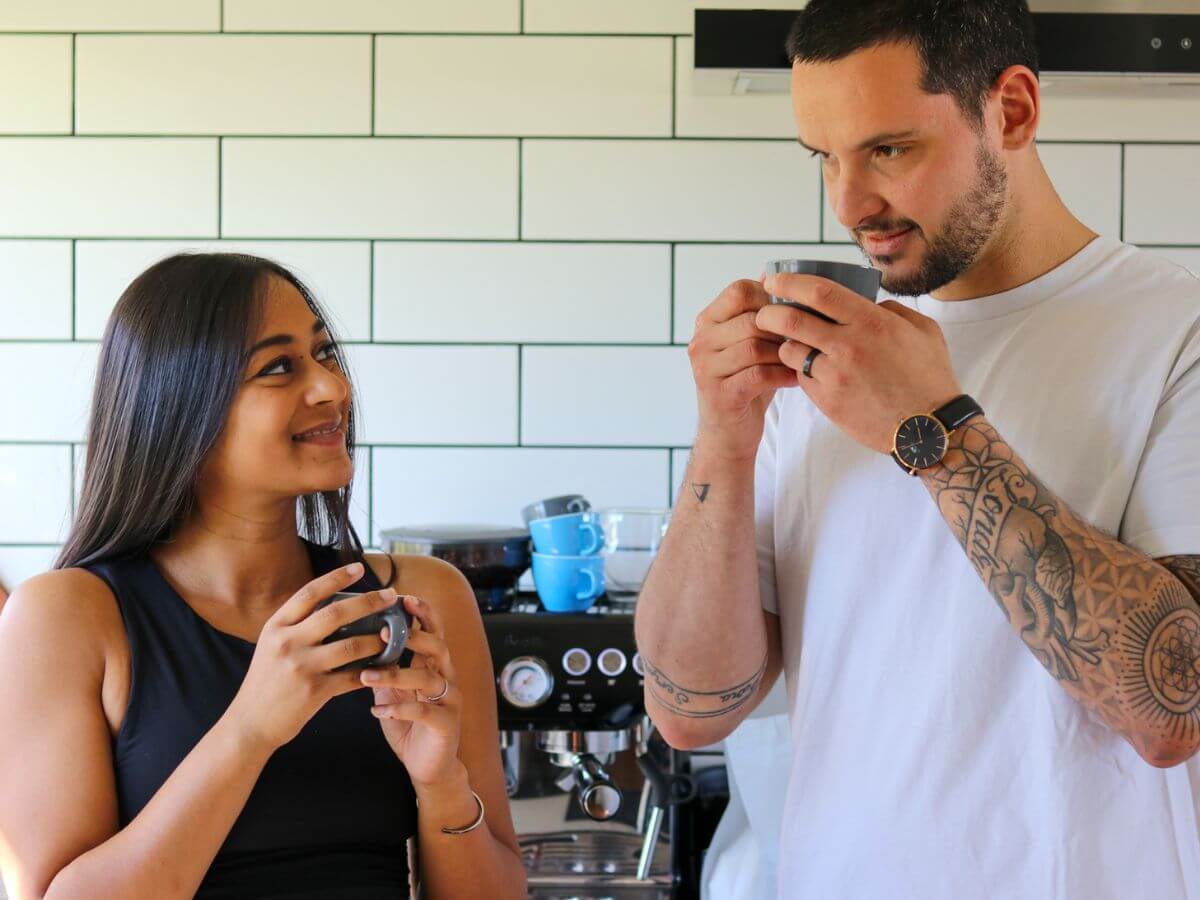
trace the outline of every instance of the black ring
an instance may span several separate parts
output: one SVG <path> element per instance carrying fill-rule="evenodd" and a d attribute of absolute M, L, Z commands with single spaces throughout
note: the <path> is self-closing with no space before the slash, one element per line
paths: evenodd
<path fill-rule="evenodd" d="M 803 375 L 810 378 L 813 377 L 811 373 L 812 366 L 816 358 L 820 355 L 821 351 L 815 347 L 810 350 L 805 359 L 802 370 Z"/>

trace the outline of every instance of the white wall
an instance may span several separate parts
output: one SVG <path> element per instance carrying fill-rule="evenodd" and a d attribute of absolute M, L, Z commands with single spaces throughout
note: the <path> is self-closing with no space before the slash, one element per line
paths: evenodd
<path fill-rule="evenodd" d="M 366 413 L 357 520 L 374 544 L 381 528 L 426 520 L 517 522 L 520 504 L 539 496 L 582 489 L 599 505 L 664 505 L 681 477 L 696 415 L 684 348 L 695 313 L 731 279 L 758 275 L 765 259 L 792 253 L 857 258 L 824 203 L 817 166 L 795 144 L 786 96 L 719 98 L 692 95 L 689 0 L 446 0 L 384 4 L 370 0 L 108 0 L 0 0 L 0 581 L 11 585 L 48 565 L 72 511 L 91 369 L 106 316 L 125 283 L 154 260 L 184 247 L 244 248 L 281 259 L 313 283 L 346 334 Z M 1067 202 L 1093 227 L 1200 264 L 1200 100 L 1177 96 L 1145 101 L 1050 99 L 1045 104 L 1042 153 Z M 794 7 L 798 2 L 728 1 L 706 5 Z"/>

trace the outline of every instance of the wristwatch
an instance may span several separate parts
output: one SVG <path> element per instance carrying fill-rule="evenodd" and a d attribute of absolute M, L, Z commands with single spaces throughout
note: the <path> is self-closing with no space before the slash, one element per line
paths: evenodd
<path fill-rule="evenodd" d="M 934 466 L 941 462 L 948 450 L 950 436 L 954 431 L 973 417 L 983 414 L 983 410 L 973 398 L 964 393 L 928 414 L 920 414 L 901 419 L 895 434 L 891 456 L 906 473 L 915 477 L 920 471 Z"/>

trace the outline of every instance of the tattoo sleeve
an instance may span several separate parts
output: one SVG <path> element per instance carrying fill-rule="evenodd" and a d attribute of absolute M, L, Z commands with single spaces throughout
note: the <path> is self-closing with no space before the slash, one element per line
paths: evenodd
<path fill-rule="evenodd" d="M 766 657 L 757 671 L 750 679 L 731 687 L 715 690 L 698 690 L 684 687 L 674 682 L 657 666 L 643 657 L 649 690 L 647 692 L 654 701 L 670 710 L 674 714 L 688 718 L 712 718 L 728 714 L 740 708 L 754 696 L 764 677 L 767 665 Z"/>
<path fill-rule="evenodd" d="M 1200 557 L 1173 557 L 1174 565 L 1154 561 L 1084 522 L 1036 478 L 990 423 L 980 416 L 954 433 L 944 462 L 922 473 L 922 479 L 977 572 L 1024 644 L 1069 694 L 1097 711 L 1111 727 L 1126 738 L 1148 762 L 1162 766 L 1177 764 L 1196 752 L 1200 743 Z"/>

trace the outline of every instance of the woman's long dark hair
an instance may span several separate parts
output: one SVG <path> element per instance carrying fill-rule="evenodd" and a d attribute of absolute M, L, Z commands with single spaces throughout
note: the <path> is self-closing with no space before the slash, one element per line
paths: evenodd
<path fill-rule="evenodd" d="M 329 328 L 331 323 L 309 290 L 294 274 L 273 261 L 239 253 L 179 254 L 160 261 L 136 278 L 122 294 L 107 324 L 101 347 L 88 428 L 86 463 L 80 501 L 69 533 L 54 568 L 85 566 L 98 560 L 142 554 L 157 542 L 169 539 L 195 508 L 195 490 L 201 464 L 218 439 L 243 379 L 247 352 L 258 334 L 270 277 L 279 277 L 296 288 L 316 316 Z M 337 548 L 342 558 L 360 558 L 363 547 L 349 519 L 350 483 L 340 490 L 303 495 L 298 502 L 298 532 L 314 542 Z M 353 460 L 355 419 L 352 392 L 346 431 L 347 449 Z M 347 371 L 340 350 L 336 359 Z"/>

